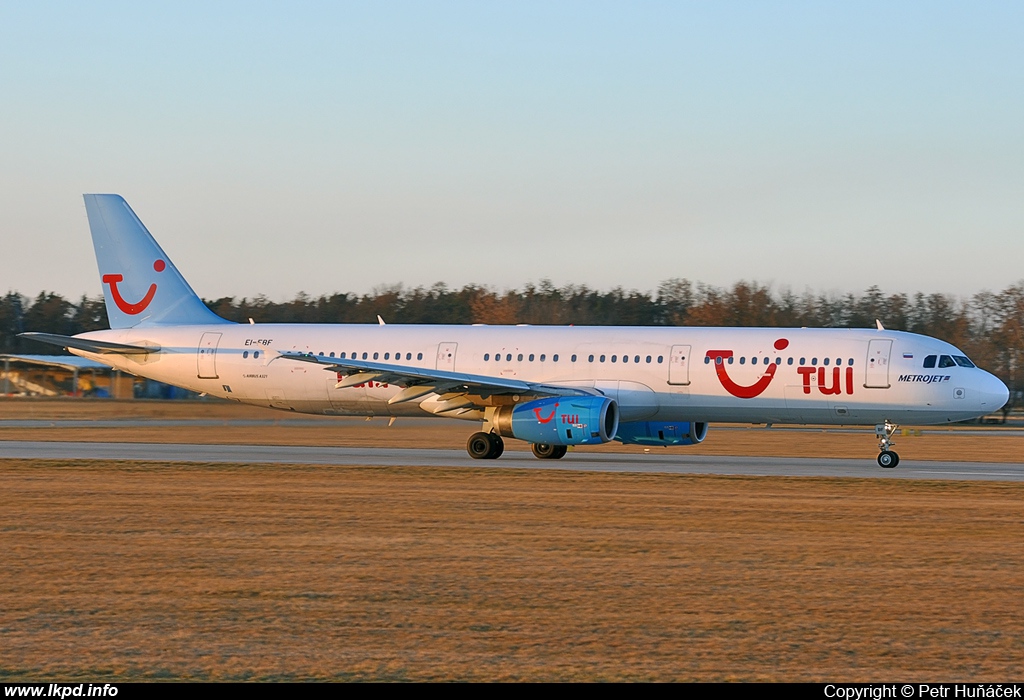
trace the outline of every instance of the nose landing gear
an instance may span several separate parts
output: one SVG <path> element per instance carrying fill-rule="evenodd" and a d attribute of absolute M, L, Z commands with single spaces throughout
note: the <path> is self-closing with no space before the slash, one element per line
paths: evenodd
<path fill-rule="evenodd" d="M 881 468 L 895 468 L 899 462 L 899 455 L 890 449 L 894 444 L 892 437 L 899 426 L 888 421 L 883 424 L 876 425 L 875 430 L 876 436 L 879 440 L 879 448 L 880 452 L 877 458 L 877 462 Z"/>

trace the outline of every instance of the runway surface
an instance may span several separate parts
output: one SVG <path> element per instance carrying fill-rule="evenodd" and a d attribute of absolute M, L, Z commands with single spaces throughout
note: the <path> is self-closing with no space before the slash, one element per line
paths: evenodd
<path fill-rule="evenodd" d="M 76 428 L 126 428 L 145 427 L 150 428 L 189 427 L 262 427 L 266 426 L 321 427 L 337 421 L 339 417 L 294 418 L 290 416 L 284 419 L 155 418 L 77 419 L 0 419 L 0 428 L 42 429 L 51 428 L 71 429 Z M 1024 437 L 1024 430 L 1004 427 L 989 428 L 972 426 L 960 428 L 912 428 L 919 435 L 981 435 L 993 437 Z M 831 426 L 824 428 L 820 426 L 779 426 L 773 430 L 802 433 L 872 433 L 871 428 L 854 428 Z M 768 430 L 761 426 L 752 427 L 748 425 L 714 424 L 714 431 L 737 431 Z M 403 424 L 409 421 L 439 420 L 435 418 L 401 418 Z M 448 419 L 448 423 L 466 425 L 465 421 Z M 363 418 L 343 417 L 349 420 L 363 421 Z M 376 420 L 387 420 L 385 415 Z"/>
<path fill-rule="evenodd" d="M 498 461 L 474 460 L 461 450 L 282 446 L 12 441 L 0 441 L 0 459 L 95 460 L 122 460 L 203 463 L 278 463 L 340 465 L 541 469 L 605 472 L 790 476 L 1003 481 L 1024 482 L 1024 464 L 924 461 L 904 461 L 895 469 L 882 469 L 871 459 L 690 456 L 653 450 L 648 454 L 628 454 L 571 452 L 561 460 L 542 461 L 525 452 L 506 452 Z"/>

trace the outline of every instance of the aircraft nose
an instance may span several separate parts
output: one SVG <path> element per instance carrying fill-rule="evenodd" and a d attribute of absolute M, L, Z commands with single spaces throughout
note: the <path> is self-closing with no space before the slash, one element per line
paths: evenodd
<path fill-rule="evenodd" d="M 978 391 L 981 406 L 983 410 L 990 412 L 999 410 L 1005 405 L 1009 398 L 1009 390 L 1003 382 L 992 374 L 985 373 L 984 379 L 980 384 Z"/>

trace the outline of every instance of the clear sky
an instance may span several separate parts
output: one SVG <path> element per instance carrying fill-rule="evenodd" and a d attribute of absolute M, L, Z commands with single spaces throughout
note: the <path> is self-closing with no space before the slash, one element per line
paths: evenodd
<path fill-rule="evenodd" d="M 725 287 L 742 279 L 815 292 L 916 291 L 962 294 L 1001 289 L 1024 278 L 1024 4 L 1018 2 L 526 2 L 196 3 L 178 2 L 0 3 L 0 292 L 101 293 L 81 196 L 85 191 L 123 194 L 200 295 L 206 297 L 367 292 L 379 285 L 483 284 L 502 289 L 539 281 L 653 290 L 661 280 L 681 276 Z"/>

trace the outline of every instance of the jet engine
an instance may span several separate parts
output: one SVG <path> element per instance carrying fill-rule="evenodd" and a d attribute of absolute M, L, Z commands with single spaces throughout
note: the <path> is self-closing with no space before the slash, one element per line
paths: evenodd
<path fill-rule="evenodd" d="M 536 444 L 561 445 L 559 446 L 603 443 L 611 441 L 615 437 L 619 424 L 619 412 L 616 402 L 606 397 L 591 396 L 575 397 L 558 396 L 536 400 L 519 405 L 501 407 L 495 415 L 494 424 L 499 434 L 505 437 L 512 437 Z"/>
<path fill-rule="evenodd" d="M 708 426 L 707 422 L 661 422 L 645 421 L 620 423 L 615 438 L 625 444 L 655 445 L 660 446 L 697 444 L 703 441 L 706 437 Z"/>

